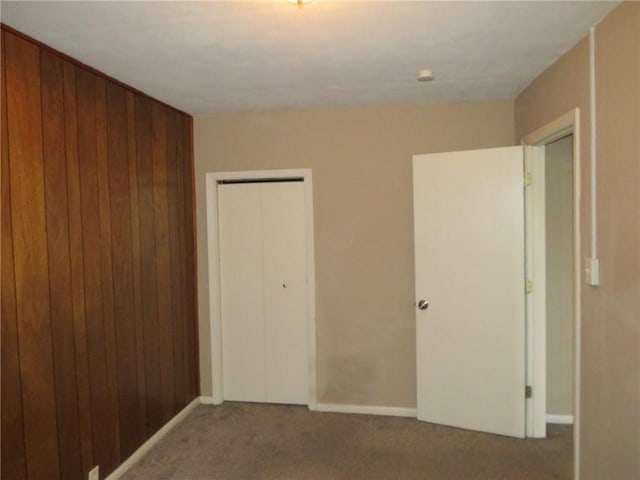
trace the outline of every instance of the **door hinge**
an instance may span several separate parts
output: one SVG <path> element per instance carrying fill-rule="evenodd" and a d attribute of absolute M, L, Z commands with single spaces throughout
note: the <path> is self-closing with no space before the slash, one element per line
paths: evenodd
<path fill-rule="evenodd" d="M 525 398 L 527 399 L 532 398 L 532 386 L 526 385 L 525 388 Z"/>
<path fill-rule="evenodd" d="M 532 183 L 532 176 L 531 172 L 525 172 L 524 177 L 524 186 L 526 187 L 531 185 Z"/>
<path fill-rule="evenodd" d="M 532 293 L 533 291 L 533 284 L 532 280 L 527 279 L 525 282 L 525 293 L 528 294 Z"/>

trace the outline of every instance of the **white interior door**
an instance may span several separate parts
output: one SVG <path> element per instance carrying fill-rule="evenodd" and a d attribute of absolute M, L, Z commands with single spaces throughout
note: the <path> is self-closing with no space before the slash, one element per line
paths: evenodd
<path fill-rule="evenodd" d="M 429 306 L 425 309 L 416 308 L 417 348 L 417 410 L 419 419 L 439 424 L 518 437 L 524 437 L 525 417 L 525 336 L 523 154 L 521 146 L 502 148 L 415 156 L 413 161 L 416 303 L 423 299 Z"/>
<path fill-rule="evenodd" d="M 304 404 L 308 403 L 307 278 L 304 186 L 302 182 L 267 182 L 263 183 L 235 183 L 218 185 L 218 199 L 221 315 L 222 320 L 223 382 L 224 400 Z"/>

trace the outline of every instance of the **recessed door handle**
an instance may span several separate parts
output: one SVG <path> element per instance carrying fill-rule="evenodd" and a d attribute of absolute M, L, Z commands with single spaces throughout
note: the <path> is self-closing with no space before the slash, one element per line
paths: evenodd
<path fill-rule="evenodd" d="M 423 300 L 420 300 L 418 303 L 418 308 L 421 310 L 425 310 L 427 309 L 429 305 L 427 301 Z"/>

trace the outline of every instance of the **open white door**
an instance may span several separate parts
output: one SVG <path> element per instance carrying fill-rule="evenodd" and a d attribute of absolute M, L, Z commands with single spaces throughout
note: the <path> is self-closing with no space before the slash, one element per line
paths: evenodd
<path fill-rule="evenodd" d="M 525 428 L 525 329 L 523 155 L 522 147 L 500 148 L 413 156 L 417 346 L 417 415 L 420 420 L 463 428 L 524 438 Z"/>

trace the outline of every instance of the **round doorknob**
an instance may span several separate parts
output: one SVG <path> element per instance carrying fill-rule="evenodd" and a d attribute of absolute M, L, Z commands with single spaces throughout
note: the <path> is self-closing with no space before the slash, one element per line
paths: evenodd
<path fill-rule="evenodd" d="M 421 310 L 426 310 L 428 307 L 429 306 L 427 301 L 423 300 L 420 300 L 418 303 L 418 308 Z"/>

